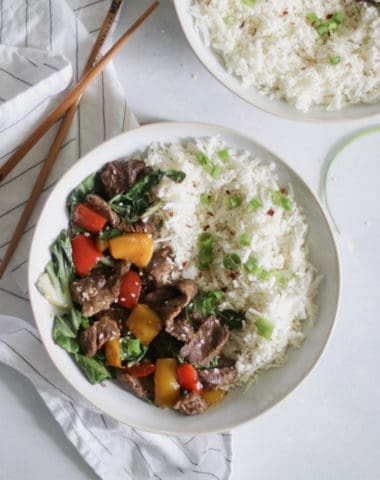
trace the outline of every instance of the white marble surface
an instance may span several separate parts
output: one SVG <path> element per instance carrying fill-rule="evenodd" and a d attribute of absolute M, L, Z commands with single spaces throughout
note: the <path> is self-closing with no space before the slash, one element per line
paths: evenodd
<path fill-rule="evenodd" d="M 380 177 L 379 149 L 380 135 L 358 142 L 347 157 L 337 161 L 331 186 L 333 209 L 341 230 L 338 241 L 342 262 L 343 287 L 340 311 L 335 329 L 327 350 L 318 366 L 295 392 L 273 409 L 254 421 L 234 431 L 233 480 L 249 478 L 307 480 L 374 480 L 380 478 L 380 384 L 379 380 L 380 344 L 380 320 L 378 310 L 380 251 L 380 198 L 378 185 Z M 331 150 L 346 136 L 365 127 L 380 124 L 380 116 L 369 120 L 329 125 L 297 123 L 275 118 L 246 104 L 218 84 L 198 61 L 186 43 L 170 0 L 162 0 L 160 9 L 123 50 L 116 59 L 117 68 L 131 106 L 141 123 L 159 120 L 190 120 L 221 124 L 242 131 L 278 154 L 300 173 L 312 188 L 319 194 L 321 174 L 325 160 Z M 24 378 L 7 367 L 0 365 L 0 480 L 63 479 L 80 480 L 97 478 L 69 443 L 34 390 Z M 127 23 L 149 2 L 145 0 L 129 0 L 123 11 L 118 31 L 122 31 Z M 27 303 L 21 299 L 0 307 L 1 312 L 31 318 Z M 2 287 L 13 289 L 11 282 Z"/>

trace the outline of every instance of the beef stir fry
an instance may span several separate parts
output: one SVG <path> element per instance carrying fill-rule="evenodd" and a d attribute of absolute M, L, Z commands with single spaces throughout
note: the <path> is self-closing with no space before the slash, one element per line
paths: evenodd
<path fill-rule="evenodd" d="M 90 176 L 70 194 L 68 201 L 70 222 L 68 230 L 63 230 L 52 247 L 52 258 L 36 285 L 49 301 L 62 309 L 63 314 L 57 314 L 54 321 L 53 334 L 54 341 L 69 352 L 92 383 L 99 383 L 113 377 L 125 388 L 141 398 L 155 403 L 158 407 L 173 408 L 183 414 L 192 415 L 204 412 L 208 406 L 222 399 L 238 377 L 233 361 L 224 357 L 222 351 L 229 338 L 231 328 L 240 328 L 245 317 L 243 313 L 218 308 L 224 294 L 218 290 L 202 292 L 193 280 L 184 278 L 174 261 L 175 253 L 170 246 L 156 241 L 159 237 L 161 204 L 154 198 L 153 189 L 165 176 L 179 184 L 185 177 L 184 172 L 152 170 L 141 160 L 134 159 L 127 161 L 114 161 L 106 164 L 102 170 Z"/>

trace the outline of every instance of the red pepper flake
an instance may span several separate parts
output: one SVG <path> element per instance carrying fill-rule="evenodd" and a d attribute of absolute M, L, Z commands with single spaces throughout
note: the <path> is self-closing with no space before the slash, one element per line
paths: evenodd
<path fill-rule="evenodd" d="M 302 72 L 303 71 L 306 70 L 306 67 L 301 67 Z"/>
<path fill-rule="evenodd" d="M 222 286 L 220 290 L 224 293 L 229 289 L 225 286 L 223 286 L 223 288 Z"/>
<path fill-rule="evenodd" d="M 226 194 L 229 195 L 231 194 L 230 190 L 226 190 Z"/>
<path fill-rule="evenodd" d="M 238 277 L 237 276 L 234 272 L 230 272 L 229 275 L 232 280 L 234 280 Z"/>
<path fill-rule="evenodd" d="M 268 214 L 266 215 L 273 216 L 275 212 L 274 211 L 271 207 L 266 213 Z"/>
<path fill-rule="evenodd" d="M 169 211 L 168 215 L 170 216 L 168 217 L 173 217 L 174 215 L 175 214 L 171 211 Z"/>
<path fill-rule="evenodd" d="M 240 29 L 244 28 L 245 22 L 243 21 L 240 25 L 239 27 Z"/>
<path fill-rule="evenodd" d="M 331 14 L 328 14 L 326 15 L 326 19 L 331 19 L 333 16 L 333 14 L 329 13 Z"/>
<path fill-rule="evenodd" d="M 282 13 L 282 15 L 285 15 L 283 16 L 288 15 L 288 11 L 286 10 L 285 9 Z"/>
<path fill-rule="evenodd" d="M 203 231 L 207 231 L 210 227 L 210 225 L 206 225 L 203 227 Z"/>
<path fill-rule="evenodd" d="M 207 214 L 210 216 L 214 216 L 214 214 L 213 213 L 208 211 Z"/>
<path fill-rule="evenodd" d="M 189 264 L 187 263 L 189 262 L 185 261 L 183 262 L 182 263 L 182 267 L 185 268 L 187 268 L 185 267 Z"/>
<path fill-rule="evenodd" d="M 290 22 L 290 25 L 295 26 L 295 22 Z"/>
<path fill-rule="evenodd" d="M 287 194 L 287 192 L 286 188 L 281 188 L 280 191 L 282 194 Z"/>
<path fill-rule="evenodd" d="M 188 224 L 186 224 L 187 229 L 188 228 L 192 228 L 192 225 Z"/>

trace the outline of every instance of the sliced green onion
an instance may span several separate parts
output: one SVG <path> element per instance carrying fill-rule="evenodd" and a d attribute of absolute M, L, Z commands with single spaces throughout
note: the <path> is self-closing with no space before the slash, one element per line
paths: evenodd
<path fill-rule="evenodd" d="M 212 297 L 217 300 L 219 300 L 223 297 L 223 293 L 222 291 L 217 289 L 214 289 L 209 292 L 208 291 L 208 296 Z"/>
<path fill-rule="evenodd" d="M 281 287 L 285 285 L 287 279 L 285 274 L 284 271 L 278 270 L 272 270 L 271 273 L 274 277 L 276 281 L 276 284 Z"/>
<path fill-rule="evenodd" d="M 211 168 L 210 174 L 213 178 L 217 178 L 220 175 L 221 171 L 220 167 L 219 167 L 215 165 Z"/>
<path fill-rule="evenodd" d="M 240 235 L 239 240 L 239 244 L 243 246 L 250 246 L 250 244 L 252 240 L 252 236 L 246 233 L 244 233 Z"/>
<path fill-rule="evenodd" d="M 329 59 L 329 63 L 332 65 L 336 65 L 341 62 L 341 57 L 339 56 L 333 56 L 335 57 L 330 57 Z"/>
<path fill-rule="evenodd" d="M 240 199 L 239 195 L 233 195 L 229 197 L 229 204 L 230 208 L 234 208 L 238 207 L 241 203 L 241 199 Z"/>
<path fill-rule="evenodd" d="M 213 235 L 207 232 L 203 232 L 205 233 L 200 234 L 198 239 L 201 246 L 212 246 L 213 240 Z"/>
<path fill-rule="evenodd" d="M 211 203 L 211 196 L 207 194 L 201 194 L 200 199 L 201 203 L 204 205 L 210 205 Z"/>
<path fill-rule="evenodd" d="M 229 154 L 227 150 L 221 150 L 217 152 L 217 154 L 221 160 L 225 160 L 229 158 Z M 236 20 L 237 22 L 237 19 Z"/>
<path fill-rule="evenodd" d="M 254 197 L 253 199 L 249 201 L 249 205 L 254 209 L 256 210 L 258 208 L 263 205 L 262 200 L 258 197 Z"/>
<path fill-rule="evenodd" d="M 238 254 L 234 253 L 226 255 L 225 255 L 223 259 L 223 264 L 226 269 L 235 271 L 239 269 L 241 264 L 241 260 Z"/>
<path fill-rule="evenodd" d="M 332 17 L 331 19 L 334 23 L 335 22 L 340 25 L 341 24 L 343 24 L 345 19 L 344 18 L 344 14 L 343 16 L 342 12 L 335 12 Z"/>
<path fill-rule="evenodd" d="M 255 5 L 256 1 L 257 0 L 241 0 L 243 4 L 247 6 L 252 7 Z"/>
<path fill-rule="evenodd" d="M 237 24 L 238 20 L 237 16 L 229 15 L 223 18 L 223 19 L 226 25 L 229 26 L 233 26 Z"/>
<path fill-rule="evenodd" d="M 202 166 L 206 167 L 210 166 L 210 161 L 208 157 L 203 153 L 202 152 L 198 152 L 196 156 L 196 157 L 198 161 Z"/>
<path fill-rule="evenodd" d="M 269 340 L 273 332 L 274 326 L 263 317 L 259 317 L 256 319 L 255 326 L 256 326 L 258 335 L 259 335 Z"/>
<path fill-rule="evenodd" d="M 272 193 L 272 201 L 275 205 L 279 205 L 287 211 L 290 211 L 292 207 L 292 202 L 280 191 L 276 191 Z"/>
<path fill-rule="evenodd" d="M 254 257 L 250 257 L 244 265 L 244 269 L 245 269 L 247 273 L 252 274 L 256 273 L 256 272 L 258 268 L 258 263 L 256 258 Z"/>
<path fill-rule="evenodd" d="M 306 16 L 307 19 L 312 25 L 318 22 L 319 22 L 319 20 L 318 16 L 314 13 L 311 13 Z"/>
<path fill-rule="evenodd" d="M 329 32 L 329 24 L 324 22 L 315 27 L 319 35 L 321 35 L 321 36 Z"/>
<path fill-rule="evenodd" d="M 271 271 L 269 271 L 265 269 L 262 267 L 258 267 L 256 272 L 256 276 L 261 280 L 266 280 L 270 279 L 271 275 Z"/>

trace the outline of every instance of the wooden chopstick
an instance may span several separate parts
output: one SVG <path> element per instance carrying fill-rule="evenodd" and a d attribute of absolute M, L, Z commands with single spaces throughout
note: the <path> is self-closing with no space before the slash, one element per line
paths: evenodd
<path fill-rule="evenodd" d="M 47 158 L 43 166 L 26 205 L 23 211 L 4 256 L 0 265 L 0 279 L 1 279 L 16 249 L 24 231 L 26 225 L 31 215 L 52 167 L 54 161 L 58 154 L 59 148 L 65 136 L 70 125 L 82 93 L 87 85 L 96 74 L 92 73 L 92 77 L 88 75 L 95 70 L 98 74 L 100 70 L 98 66 L 103 60 L 103 67 L 131 36 L 141 24 L 153 11 L 158 6 L 159 2 L 157 1 L 151 5 L 115 44 L 99 62 L 95 67 L 91 68 L 92 63 L 97 55 L 96 48 L 100 49 L 109 30 L 110 25 L 106 18 L 103 24 L 101 31 L 88 59 L 83 77 L 86 81 L 83 87 L 77 90 L 80 93 L 72 97 L 74 103 L 68 103 L 69 109 L 58 131 Z M 66 100 L 63 100 L 53 113 L 59 110 Z M 114 3 L 122 3 L 116 1 L 111 4 L 110 12 Z M 98 42 L 102 34 L 103 40 Z M 55 122 L 50 120 L 50 126 Z M 68 96 L 75 90 L 75 86 Z M 77 86 L 83 80 L 81 79 Z M 107 56 L 108 60 L 104 61 Z M 62 114 L 58 114 L 58 118 Z"/>
<path fill-rule="evenodd" d="M 54 123 L 58 120 L 83 92 L 92 79 L 102 71 L 106 65 L 130 38 L 133 34 L 147 18 L 159 5 L 159 1 L 155 1 L 151 6 L 147 8 L 144 12 L 122 36 L 95 65 L 85 74 L 53 111 L 32 133 L 20 146 L 17 150 L 0 169 L 0 183 L 7 175 L 39 140 Z"/>

